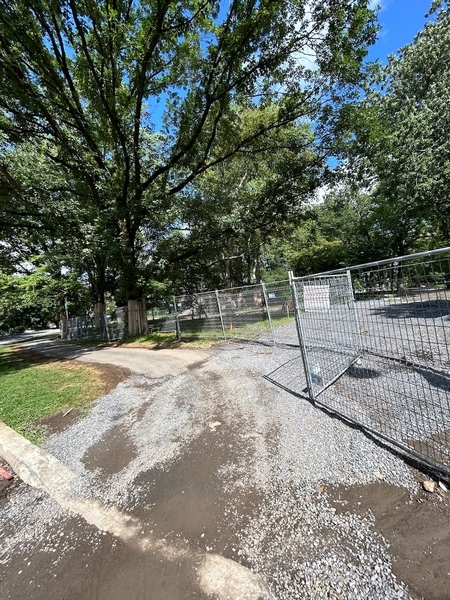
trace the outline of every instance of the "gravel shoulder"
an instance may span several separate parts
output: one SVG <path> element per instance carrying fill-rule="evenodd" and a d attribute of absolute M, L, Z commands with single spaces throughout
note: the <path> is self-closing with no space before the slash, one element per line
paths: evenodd
<path fill-rule="evenodd" d="M 136 372 L 95 403 L 91 411 L 50 437 L 43 448 L 74 474 L 68 493 L 74 504 L 94 501 L 115 509 L 139 523 L 141 540 L 152 539 L 168 548 L 166 555 L 131 543 L 93 525 L 46 494 L 16 481 L 13 491 L 0 500 L 0 579 L 4 600 L 18 600 L 28 596 L 37 600 L 132 597 L 141 600 L 174 600 L 218 597 L 199 584 L 198 573 L 202 556 L 222 556 L 259 574 L 270 596 L 282 600 L 301 598 L 328 599 L 406 598 L 436 600 L 448 598 L 450 551 L 448 495 L 426 494 L 416 482 L 425 476 L 410 468 L 402 459 L 337 418 L 333 418 L 265 378 L 275 372 L 285 388 L 289 377 L 304 381 L 297 350 L 250 345 L 229 344 L 211 351 L 200 351 L 171 373 Z"/>

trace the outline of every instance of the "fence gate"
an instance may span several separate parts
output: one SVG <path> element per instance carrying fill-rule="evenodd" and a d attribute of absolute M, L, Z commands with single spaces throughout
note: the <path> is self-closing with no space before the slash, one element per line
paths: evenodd
<path fill-rule="evenodd" d="M 317 397 L 341 376 L 352 365 L 361 357 L 362 350 L 359 337 L 350 273 L 304 278 L 295 278 L 290 274 L 291 287 L 296 314 L 296 322 L 310 399 L 315 402 Z"/>
<path fill-rule="evenodd" d="M 361 426 L 449 476 L 450 468 L 450 247 L 438 250 L 380 261 L 306 277 L 290 277 L 291 291 L 295 308 L 297 330 L 305 371 L 309 397 L 314 402 Z"/>

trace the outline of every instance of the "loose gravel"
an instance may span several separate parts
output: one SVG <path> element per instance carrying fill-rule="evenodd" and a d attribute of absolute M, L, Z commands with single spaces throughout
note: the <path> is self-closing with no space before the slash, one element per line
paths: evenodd
<path fill-rule="evenodd" d="M 136 481 L 142 472 L 157 468 L 167 470 L 189 450 L 190 444 L 205 432 L 214 432 L 214 425 L 230 432 L 236 449 L 229 461 L 216 465 L 228 503 L 225 518 L 237 532 L 239 560 L 260 574 L 275 598 L 282 600 L 336 598 L 360 600 L 371 598 L 409 598 L 408 590 L 392 573 L 388 544 L 372 530 L 373 519 L 369 512 L 364 518 L 348 513 L 337 513 L 326 491 L 330 486 L 374 483 L 380 475 L 387 482 L 415 492 L 417 485 L 410 469 L 399 458 L 338 418 L 334 418 L 278 386 L 289 387 L 290 380 L 305 386 L 297 349 L 267 347 L 263 345 L 230 343 L 216 351 L 208 361 L 177 376 L 152 379 L 142 376 L 134 376 L 121 383 L 114 392 L 99 399 L 87 415 L 68 429 L 51 437 L 43 446 L 74 472 L 73 495 L 84 497 L 96 496 L 106 504 L 132 511 L 142 500 L 142 491 Z M 11 552 L 23 551 L 45 538 L 47 525 L 69 516 L 41 492 L 24 487 L 18 500 L 15 496 L 2 508 L 1 554 L 0 563 L 6 569 Z M 242 515 L 240 500 L 251 489 L 262 499 L 251 514 Z M 107 452 L 118 447 L 125 449 L 130 456 L 123 466 L 116 454 L 117 472 Z M 32 522 L 39 513 L 39 527 Z M 269 375 L 279 386 L 264 378 Z M 100 543 L 93 533 L 93 545 Z"/>

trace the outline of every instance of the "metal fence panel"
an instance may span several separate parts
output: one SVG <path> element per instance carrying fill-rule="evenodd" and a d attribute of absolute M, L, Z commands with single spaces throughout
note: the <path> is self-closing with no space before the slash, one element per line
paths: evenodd
<path fill-rule="evenodd" d="M 304 332 L 300 331 L 306 349 L 307 363 L 311 377 L 315 375 L 314 366 L 319 365 L 318 376 L 324 379 L 314 384 L 313 395 L 317 402 L 374 432 L 446 473 L 450 475 L 450 357 L 449 353 L 450 323 L 450 248 L 353 267 L 349 269 L 355 299 L 354 312 L 339 301 L 335 309 L 331 292 L 329 309 L 321 297 L 321 308 L 308 314 L 303 292 L 303 305 L 299 310 Z M 294 289 L 301 305 L 301 290 L 310 285 L 322 285 L 329 278 L 331 291 L 332 277 L 345 278 L 348 273 L 336 271 L 307 278 L 294 278 Z M 350 363 L 342 376 L 336 381 L 322 376 L 342 360 L 343 355 Z"/>
<path fill-rule="evenodd" d="M 289 285 L 289 280 L 267 284 L 263 283 L 189 295 L 176 296 L 174 300 L 176 308 L 181 337 L 189 337 L 193 335 L 204 338 L 230 340 L 235 339 L 283 344 L 289 343 L 298 347 L 298 339 L 292 333 L 292 327 L 284 327 L 294 321 L 294 313 Z"/>
<path fill-rule="evenodd" d="M 92 340 L 115 341 L 121 339 L 127 334 L 128 312 L 127 307 L 117 307 L 109 317 L 103 313 L 96 316 L 89 315 L 63 320 L 60 323 L 61 339 L 70 340 Z"/>
<path fill-rule="evenodd" d="M 101 314 L 96 317 L 88 315 L 62 320 L 60 323 L 61 339 L 70 340 L 101 340 L 108 341 L 112 339 L 117 339 L 114 334 L 115 332 L 107 326 L 105 316 L 104 314 Z"/>
<path fill-rule="evenodd" d="M 298 339 L 292 326 L 295 316 L 294 309 L 289 280 L 274 282 L 265 284 L 268 312 L 272 323 L 274 343 L 278 345 L 298 346 Z"/>
<path fill-rule="evenodd" d="M 264 290 L 262 284 L 227 289 L 219 291 L 219 299 L 223 318 L 225 337 L 227 339 L 256 340 L 269 343 L 273 340 L 270 323 L 267 312 Z"/>
<path fill-rule="evenodd" d="M 355 312 L 355 307 L 350 276 L 346 273 L 309 278 L 293 282 L 294 300 L 297 307 L 299 334 L 310 395 L 313 400 L 325 389 L 345 372 L 361 355 L 361 348 Z"/>
<path fill-rule="evenodd" d="M 221 315 L 217 297 L 217 292 L 213 291 L 206 292 L 189 295 L 176 296 L 174 301 L 176 305 L 178 323 L 180 328 L 180 333 L 181 337 L 188 337 L 193 336 L 211 339 L 224 339 Z"/>

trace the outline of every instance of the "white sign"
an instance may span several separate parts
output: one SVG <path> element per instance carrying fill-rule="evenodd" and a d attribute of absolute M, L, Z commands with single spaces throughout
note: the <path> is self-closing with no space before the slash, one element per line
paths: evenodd
<path fill-rule="evenodd" d="M 304 303 L 305 311 L 311 312 L 329 310 L 330 308 L 330 302 L 329 285 L 305 285 L 303 289 Z"/>

